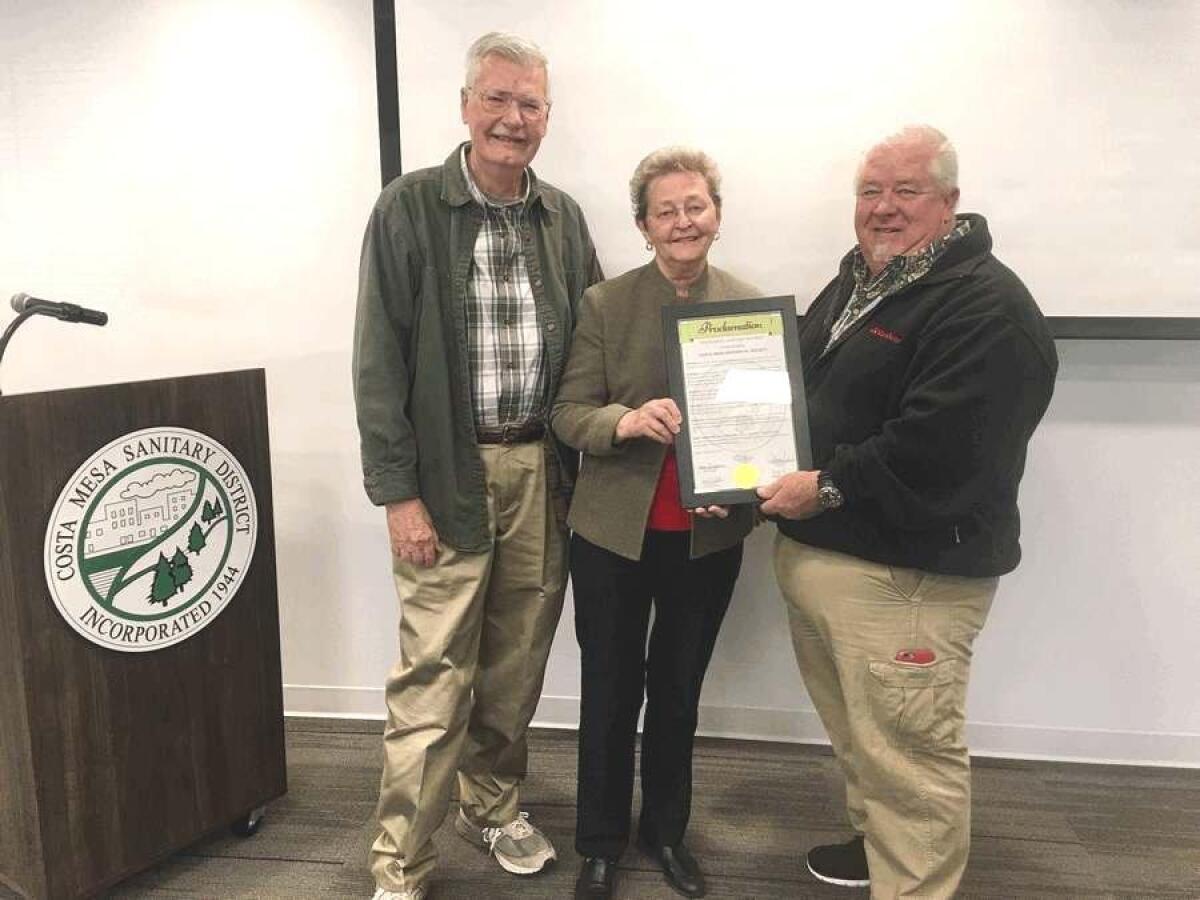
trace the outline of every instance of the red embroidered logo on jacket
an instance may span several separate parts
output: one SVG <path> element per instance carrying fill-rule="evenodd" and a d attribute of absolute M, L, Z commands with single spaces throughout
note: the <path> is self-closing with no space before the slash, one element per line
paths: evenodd
<path fill-rule="evenodd" d="M 872 325 L 868 330 L 870 334 L 878 338 L 897 344 L 901 343 L 903 339 L 902 336 L 879 325 Z"/>

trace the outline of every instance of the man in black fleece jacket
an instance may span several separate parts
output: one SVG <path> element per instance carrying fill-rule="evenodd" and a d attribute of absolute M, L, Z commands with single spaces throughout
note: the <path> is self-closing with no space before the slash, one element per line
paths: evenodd
<path fill-rule="evenodd" d="M 957 158 L 946 136 L 927 126 L 913 126 L 887 139 L 867 153 L 858 173 L 855 227 L 858 243 L 802 319 L 800 339 L 815 467 L 760 488 L 764 513 L 778 517 L 775 569 L 787 605 L 798 664 L 846 777 L 848 817 L 856 835 L 849 843 L 813 848 L 806 861 L 814 876 L 833 884 L 870 885 L 873 897 L 952 896 L 967 864 L 970 823 L 970 770 L 964 735 L 966 695 L 973 641 L 986 619 L 999 576 L 1014 569 L 1020 558 L 1017 494 L 1029 439 L 1050 402 L 1058 359 L 1044 319 L 1021 280 L 993 256 L 987 223 L 980 215 L 957 215 Z"/>

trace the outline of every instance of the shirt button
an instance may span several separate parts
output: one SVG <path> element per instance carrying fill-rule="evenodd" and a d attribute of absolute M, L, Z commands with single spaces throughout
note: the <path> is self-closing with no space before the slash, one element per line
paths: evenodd
<path fill-rule="evenodd" d="M 554 332 L 556 329 L 556 323 L 552 322 L 547 324 L 546 329 L 549 332 Z"/>
<path fill-rule="evenodd" d="M 542 280 L 538 277 L 532 278 L 532 286 L 540 288 L 542 284 Z"/>

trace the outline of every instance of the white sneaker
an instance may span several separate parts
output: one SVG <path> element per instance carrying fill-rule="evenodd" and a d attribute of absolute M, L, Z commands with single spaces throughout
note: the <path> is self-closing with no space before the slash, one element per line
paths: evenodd
<path fill-rule="evenodd" d="M 423 900 L 426 896 L 426 889 L 423 887 L 417 887 L 410 890 L 396 891 L 391 891 L 381 888 L 377 888 L 371 900 Z"/>
<path fill-rule="evenodd" d="M 456 832 L 471 844 L 492 854 L 502 868 L 511 873 L 521 875 L 533 874 L 540 871 L 551 861 L 556 860 L 556 851 L 546 836 L 528 821 L 528 812 L 522 812 L 513 821 L 502 827 L 479 827 L 472 823 L 460 808 L 455 823 Z"/>

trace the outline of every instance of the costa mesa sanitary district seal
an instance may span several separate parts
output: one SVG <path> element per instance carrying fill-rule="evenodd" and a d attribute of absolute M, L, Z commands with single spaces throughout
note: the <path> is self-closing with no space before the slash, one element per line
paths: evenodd
<path fill-rule="evenodd" d="M 51 596 L 64 618 L 78 633 L 95 643 L 121 652 L 153 651 L 187 639 L 211 623 L 225 608 L 242 583 L 253 556 L 258 525 L 255 498 L 246 472 L 227 449 L 205 434 L 183 428 L 159 427 L 129 433 L 99 450 L 73 474 L 57 499 L 45 536 L 45 573 Z"/>

